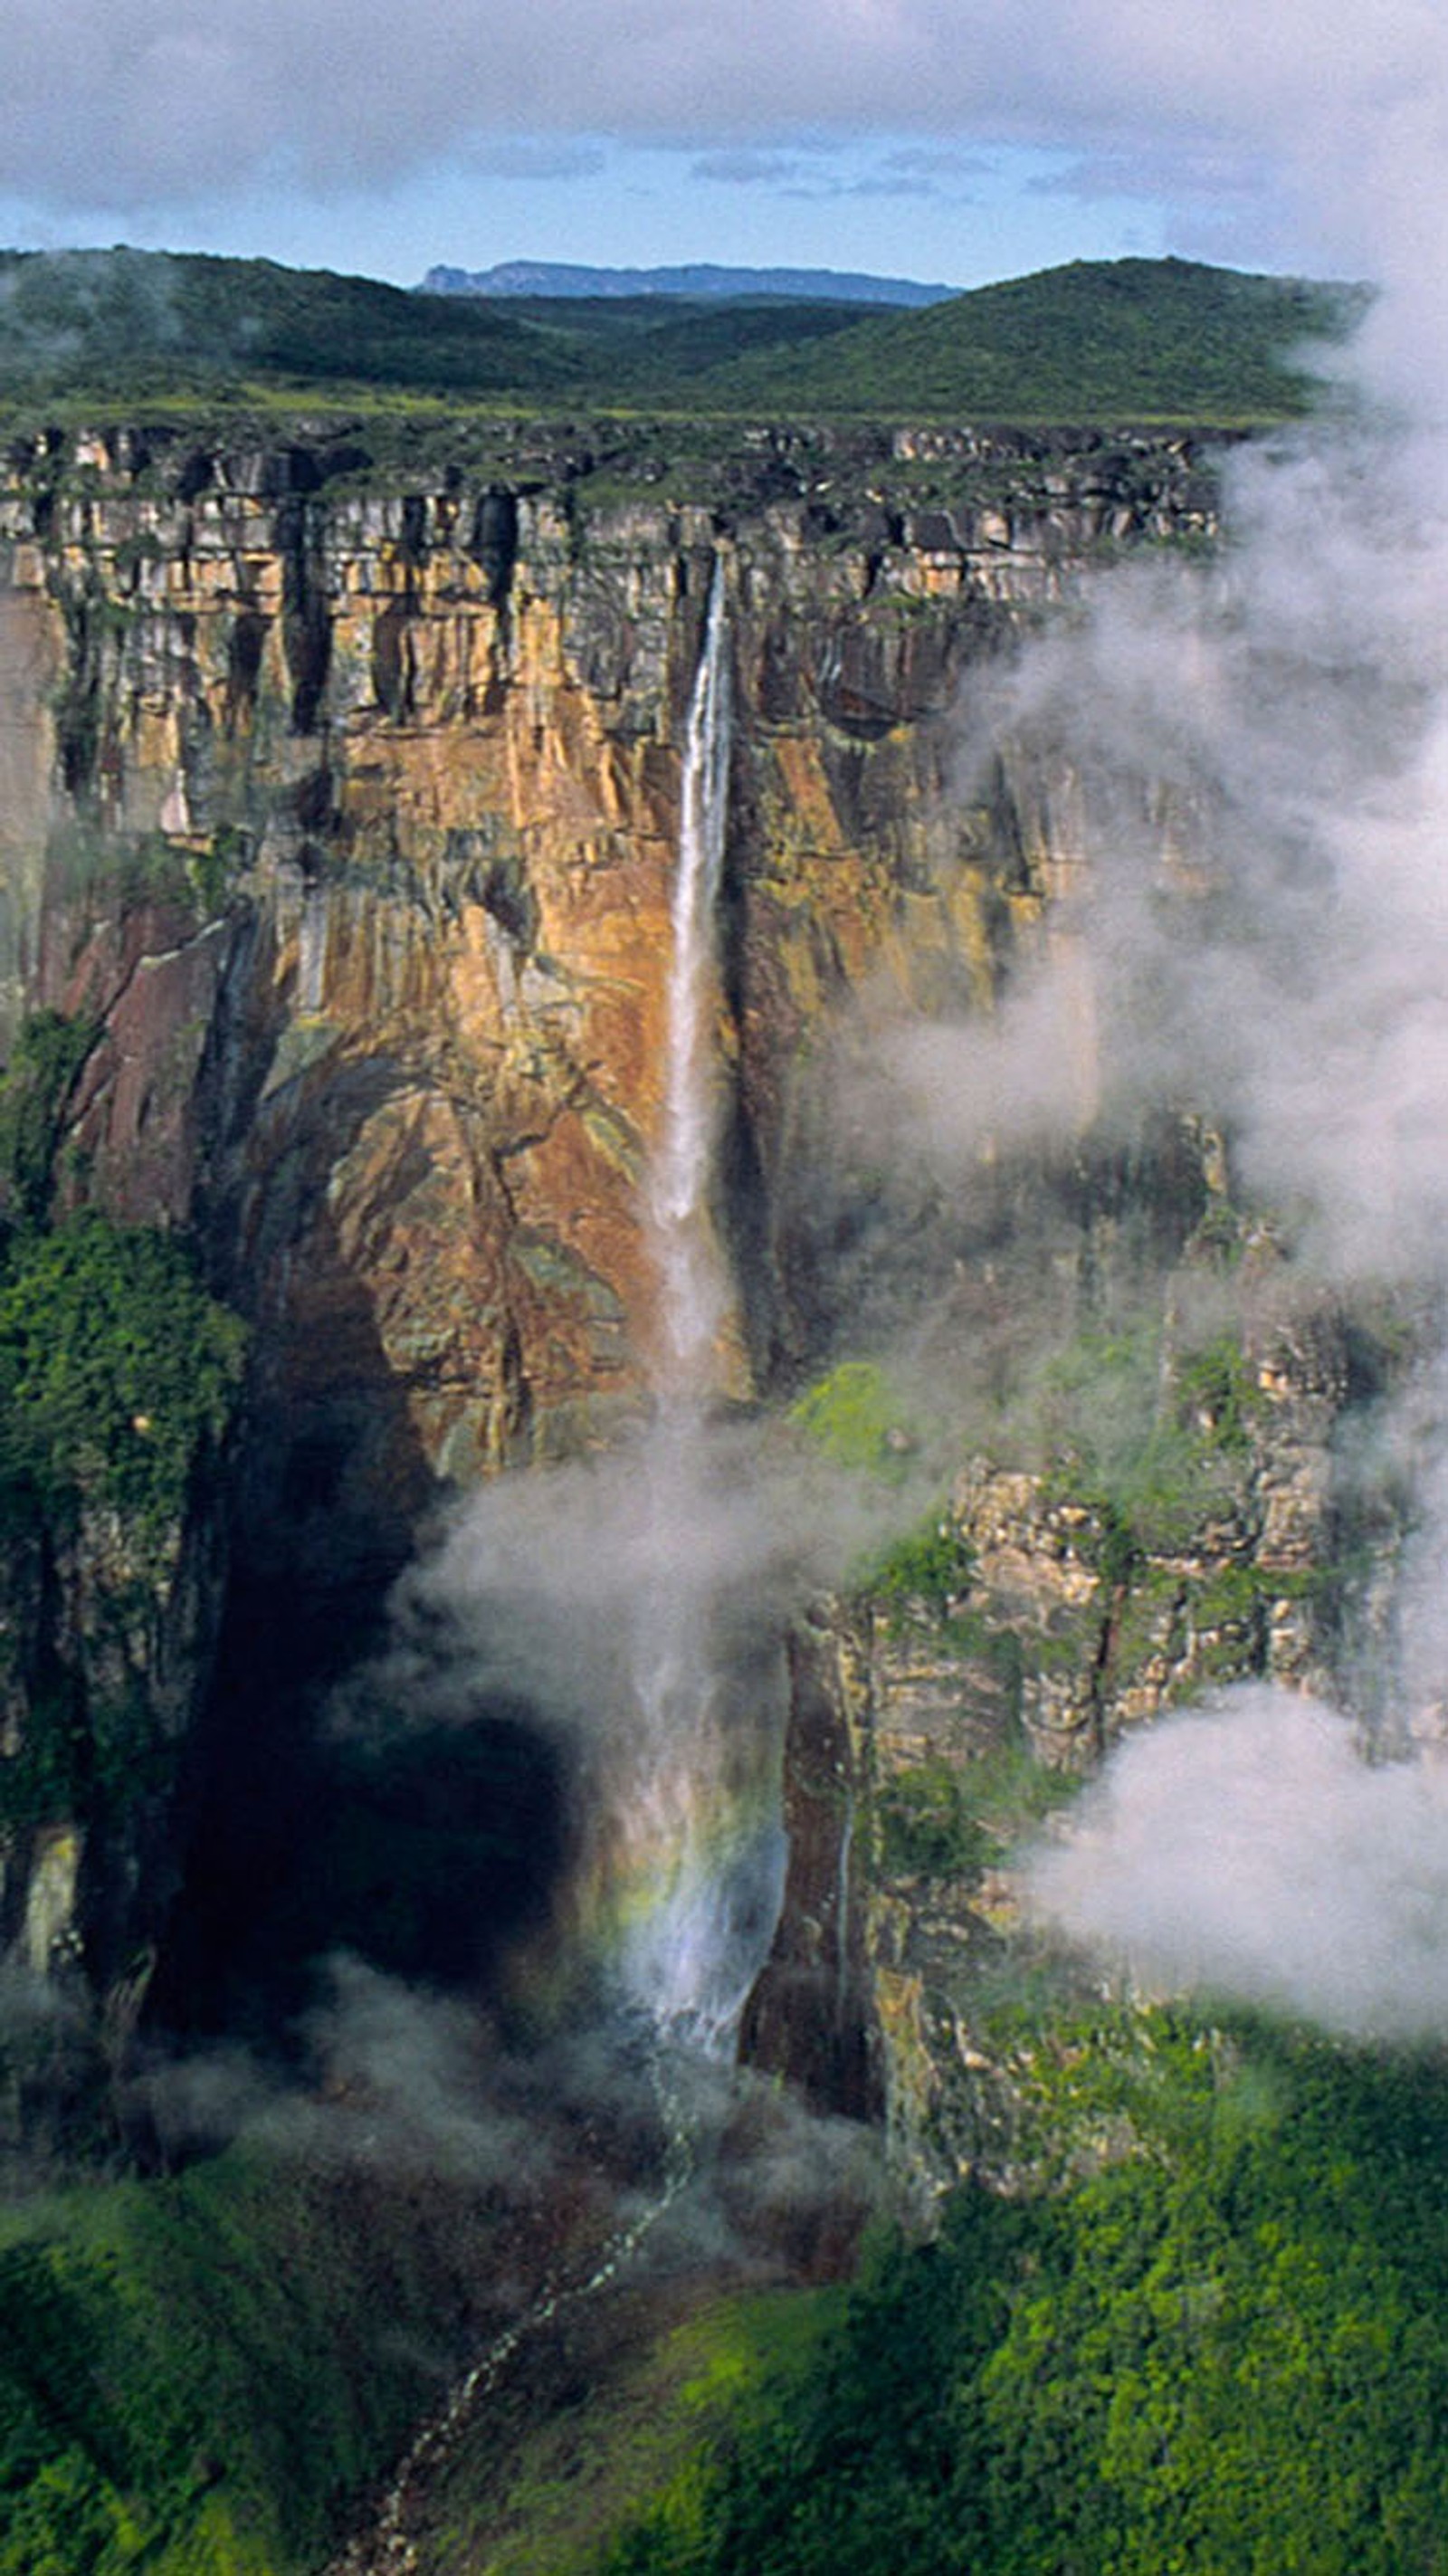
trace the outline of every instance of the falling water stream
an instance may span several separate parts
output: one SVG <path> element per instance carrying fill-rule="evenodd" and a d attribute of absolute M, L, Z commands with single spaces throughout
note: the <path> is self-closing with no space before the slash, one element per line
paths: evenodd
<path fill-rule="evenodd" d="M 662 1129 L 649 1191 L 649 1213 L 659 1279 L 663 1347 L 657 1366 L 664 1411 L 697 1415 L 717 1379 L 719 1339 L 728 1305 L 727 1285 L 709 1214 L 718 1132 L 716 1013 L 718 998 L 718 911 L 727 824 L 731 718 L 725 578 L 722 557 L 715 562 L 702 651 L 688 713 L 676 873 L 671 907 Z"/>
<path fill-rule="evenodd" d="M 612 2283 L 693 2177 L 698 2102 L 719 2092 L 702 2076 L 729 2063 L 744 2002 L 766 1955 L 782 1895 L 784 1851 L 775 1798 L 760 1794 L 761 1730 L 746 1723 L 734 1740 L 727 1675 L 717 1653 L 713 1579 L 675 1538 L 705 1507 L 711 1468 L 706 1409 L 719 1390 L 730 1294 L 711 1212 L 719 1122 L 719 898 L 726 836 L 730 743 L 729 647 L 724 563 L 717 557 L 687 724 L 676 871 L 671 905 L 662 1125 L 646 1210 L 660 1289 L 655 1421 L 640 1459 L 645 1530 L 635 1597 L 620 1609 L 626 1621 L 627 1773 L 612 1802 L 632 1819 L 632 1879 L 617 1938 L 616 1993 L 624 2046 L 646 2065 L 665 2139 L 661 2184 L 606 2241 L 584 2276 L 557 2275 L 465 2374 L 407 2452 L 370 2527 L 337 2558 L 329 2576 L 397 2576 L 420 2565 L 409 2527 L 416 2502 L 450 2457 L 476 2409 L 530 2335 Z"/>
<path fill-rule="evenodd" d="M 689 708 L 671 925 L 662 1129 L 648 1200 L 660 1294 L 657 1415 L 642 1464 L 647 1521 L 641 1581 L 630 1606 L 631 1801 L 644 1820 L 643 1869 L 620 1950 L 626 2003 L 653 2023 L 661 2056 L 679 2047 L 725 2057 L 777 1916 L 784 1858 L 776 1818 L 759 1810 L 757 1732 L 730 1700 L 731 1673 L 718 1634 L 716 1580 L 708 1551 L 680 1547 L 677 1536 L 707 1518 L 713 1469 L 706 1408 L 720 1390 L 731 1290 L 711 1215 L 719 1133 L 719 906 L 727 822 L 731 721 L 725 572 L 719 557 L 713 575 L 703 646 Z"/>

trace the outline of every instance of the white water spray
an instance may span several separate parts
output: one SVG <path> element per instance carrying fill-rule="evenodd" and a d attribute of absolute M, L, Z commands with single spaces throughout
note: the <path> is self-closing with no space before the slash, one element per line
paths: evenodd
<path fill-rule="evenodd" d="M 671 908 L 663 1124 L 649 1198 L 661 1293 L 661 1392 L 666 1400 L 695 1411 L 714 1386 L 728 1297 L 709 1207 L 717 1144 L 718 912 L 728 814 L 731 714 L 725 576 L 722 557 L 715 562 L 703 646 L 687 718 L 677 865 Z"/>

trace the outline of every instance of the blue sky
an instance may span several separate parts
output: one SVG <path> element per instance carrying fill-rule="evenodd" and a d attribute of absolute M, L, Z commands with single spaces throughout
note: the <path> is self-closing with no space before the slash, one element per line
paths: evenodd
<path fill-rule="evenodd" d="M 1253 265 L 1380 274 L 1422 231 L 1426 197 L 1442 202 L 1446 29 L 1440 0 L 1214 0 L 1212 11 L 1169 13 L 1158 0 L 628 0 L 409 0 L 248 0 L 6 0 L 0 31 L 0 238 L 22 246 L 121 241 L 223 250 L 415 280 L 434 259 L 479 266 L 517 255 L 641 265 L 683 259 L 864 268 L 968 284 L 1069 258 L 1169 251 Z"/>
<path fill-rule="evenodd" d="M 441 162 L 379 186 L 315 193 L 297 185 L 253 185 L 220 195 L 95 207 L 0 197 L 0 240 L 19 246 L 127 242 L 264 256 L 295 264 L 347 269 L 412 285 L 434 261 L 479 268 L 513 257 L 643 266 L 688 260 L 855 269 L 966 286 L 1075 258 L 1179 252 L 1235 258 L 1241 245 L 1228 218 L 1180 211 L 1162 198 L 1076 183 L 1072 155 L 1037 147 L 986 146 L 882 134 L 847 141 L 804 135 L 761 146 L 637 146 L 589 135 L 520 144 L 490 155 L 502 168 Z"/>

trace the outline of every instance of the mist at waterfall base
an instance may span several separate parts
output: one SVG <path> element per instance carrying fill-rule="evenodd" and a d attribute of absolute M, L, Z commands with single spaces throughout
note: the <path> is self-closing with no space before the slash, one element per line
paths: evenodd
<path fill-rule="evenodd" d="M 777 1805 L 783 1678 L 781 1639 L 790 1616 L 864 1545 L 873 1526 L 867 1502 L 835 1487 L 788 1443 L 752 1425 L 678 1426 L 663 1418 L 607 1457 L 490 1486 L 468 1499 L 442 1544 L 399 1587 L 394 1649 L 365 1679 L 365 1700 L 425 1723 L 459 1723 L 496 1695 L 532 1709 L 565 1746 L 581 1855 L 568 1903 L 606 1945 L 610 1919 L 617 1990 L 705 2043 L 727 2029 L 772 1932 L 782 1857 Z"/>

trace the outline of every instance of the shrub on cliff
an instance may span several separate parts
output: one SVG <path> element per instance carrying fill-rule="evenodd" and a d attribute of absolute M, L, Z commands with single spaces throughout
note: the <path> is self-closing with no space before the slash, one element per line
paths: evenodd
<path fill-rule="evenodd" d="M 41 1227 L 48 1219 L 53 1194 L 55 1157 L 65 1106 L 77 1075 L 95 1041 L 96 1028 L 90 1023 L 47 1008 L 28 1017 L 20 1031 L 0 1085 L 0 1210 L 14 1223 Z"/>
<path fill-rule="evenodd" d="M 12 1236 L 0 1274 L 0 1572 L 8 1612 L 0 1662 L 12 1706 L 24 1707 L 24 1720 L 0 1767 L 0 1827 L 66 1818 L 92 1823 L 168 1786 L 176 1757 L 152 1706 L 147 1664 L 157 1603 L 167 1595 L 197 1469 L 224 1439 L 243 1365 L 243 1326 L 207 1294 L 183 1245 L 154 1230 L 121 1227 L 88 1210 L 53 1231 L 21 1229 Z M 52 1577 L 62 1550 L 87 1518 L 91 1525 L 82 1574 L 57 1587 Z"/>
<path fill-rule="evenodd" d="M 884 1371 L 872 1361 L 844 1361 L 804 1391 L 791 1406 L 788 1419 L 832 1465 L 849 1470 L 869 1471 L 895 1482 L 900 1478 L 904 1456 L 915 1446 L 913 1434 L 902 1424 L 894 1392 Z"/>

